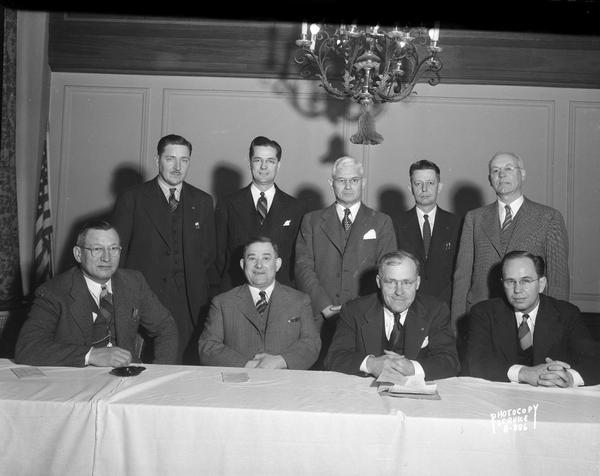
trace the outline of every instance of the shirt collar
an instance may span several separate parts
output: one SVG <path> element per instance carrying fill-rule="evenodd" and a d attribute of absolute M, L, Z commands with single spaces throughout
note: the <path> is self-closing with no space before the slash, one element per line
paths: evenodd
<path fill-rule="evenodd" d="M 94 299 L 97 305 L 99 305 L 101 289 L 101 284 L 95 281 L 83 274 L 87 287 L 90 293 Z M 110 279 L 105 283 L 107 288 L 108 292 L 112 294 L 112 283 Z"/>
<path fill-rule="evenodd" d="M 259 294 L 261 290 L 259 288 L 252 286 L 248 284 L 248 287 L 251 293 L 254 302 L 256 302 L 260 299 L 260 295 Z M 266 294 L 266 298 L 267 302 L 269 301 L 275 285 L 275 281 L 272 281 L 274 282 L 265 289 L 264 290 Z"/>
<path fill-rule="evenodd" d="M 538 302 L 536 306 L 528 313 L 527 314 L 529 315 L 528 322 L 531 331 L 533 332 L 537 315 L 539 308 L 540 303 L 538 299 Z M 518 327 L 522 323 L 520 322 L 524 319 L 522 317 L 524 313 L 520 311 L 518 311 L 514 312 Z"/>
<path fill-rule="evenodd" d="M 524 201 L 524 196 L 523 195 L 509 203 L 504 202 L 497 198 L 498 209 L 501 217 L 503 217 L 505 212 L 505 205 L 510 205 L 513 217 L 514 217 L 522 205 Z"/>
<path fill-rule="evenodd" d="M 361 201 L 358 201 L 358 202 L 349 207 L 346 207 L 337 202 L 335 204 L 337 213 L 340 220 L 340 221 L 343 220 L 344 216 L 344 210 L 347 208 L 351 209 L 350 210 L 350 218 L 353 222 L 354 221 L 356 217 L 361 205 Z"/>
<path fill-rule="evenodd" d="M 164 181 L 160 175 L 158 175 L 158 183 L 163 193 L 167 199 L 168 200 L 170 195 L 170 191 L 171 187 L 176 189 L 175 193 L 175 197 L 179 202 L 182 187 L 183 183 L 179 183 L 178 185 L 173 186 L 168 184 Z"/>
<path fill-rule="evenodd" d="M 431 211 L 427 212 L 428 218 L 429 221 L 432 222 L 436 219 L 435 218 L 437 210 L 437 205 L 435 205 L 433 209 Z M 424 217 L 425 213 L 417 206 L 415 206 L 418 217 L 420 221 L 424 221 Z"/>
<path fill-rule="evenodd" d="M 264 191 L 267 202 L 268 208 L 273 200 L 276 190 L 274 184 L 270 187 Z M 261 191 L 253 182 L 250 187 L 253 199 L 254 204 L 256 205 L 260 196 Z"/>

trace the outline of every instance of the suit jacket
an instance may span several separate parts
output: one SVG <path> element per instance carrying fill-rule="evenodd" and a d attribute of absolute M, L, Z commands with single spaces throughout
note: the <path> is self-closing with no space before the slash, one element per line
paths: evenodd
<path fill-rule="evenodd" d="M 320 342 L 311 311 L 309 298 L 306 294 L 276 282 L 269 303 L 266 331 L 263 333 L 258 322 L 259 315 L 247 284 L 239 286 L 214 297 L 212 301 L 206 326 L 199 339 L 199 348 L 200 360 L 203 365 L 242 367 L 258 353 L 263 352 L 275 355 L 282 355 L 289 369 L 307 369 L 316 361 L 320 348 Z"/>
<path fill-rule="evenodd" d="M 454 277 L 452 301 L 452 319 L 453 325 L 476 303 L 492 297 L 499 297 L 504 295 L 500 279 L 501 275 L 500 263 L 506 252 L 514 250 L 524 250 L 543 257 L 546 263 L 546 274 L 548 281 L 546 293 L 558 299 L 568 299 L 569 293 L 568 236 L 562 215 L 556 209 L 525 199 L 513 221 L 514 230 L 505 250 L 500 245 L 500 224 L 498 214 L 497 202 L 468 212 L 464 221 Z"/>
<path fill-rule="evenodd" d="M 74 267 L 40 286 L 35 292 L 35 296 L 30 313 L 21 330 L 15 347 L 15 362 L 24 364 L 42 366 L 84 366 L 85 356 L 92 346 L 93 312 L 97 313 L 98 309 L 89 291 L 82 273 L 78 267 Z M 149 336 L 154 338 L 155 352 L 155 363 L 164 364 L 175 364 L 177 349 L 177 330 L 175 322 L 168 311 L 159 301 L 140 272 L 119 268 L 111 278 L 117 346 L 130 351 L 135 361 L 134 348 L 139 325 L 145 328 Z"/>
<path fill-rule="evenodd" d="M 334 204 L 327 208 L 307 213 L 303 218 L 296 244 L 296 261 L 295 272 L 297 288 L 310 295 L 314 313 L 318 316 L 327 305 L 338 305 L 358 296 L 367 294 L 376 290 L 376 267 L 378 259 L 386 253 L 396 250 L 396 238 L 391 219 L 388 215 L 374 210 L 362 204 L 353 223 L 345 247 L 343 241 L 339 217 Z"/>
<path fill-rule="evenodd" d="M 163 303 L 168 304 L 165 295 L 165 281 L 171 270 L 170 224 L 159 211 L 164 207 L 165 199 L 156 178 L 134 187 L 124 192 L 117 200 L 113 213 L 112 222 L 119 234 L 123 249 L 121 255 L 120 266 L 141 271 L 152 289 Z M 184 182 L 182 188 L 180 201 L 183 207 L 183 254 L 187 295 L 194 325 L 198 326 L 202 307 L 206 305 L 209 299 L 209 273 L 213 265 L 216 247 L 212 196 Z"/>
<path fill-rule="evenodd" d="M 279 255 L 282 260 L 282 265 L 277 274 L 277 280 L 282 284 L 293 285 L 294 246 L 303 213 L 303 208 L 298 200 L 282 191 L 276 186 L 274 198 L 262 227 L 259 222 L 251 191 L 250 184 L 248 186 L 230 195 L 217 204 L 215 212 L 215 219 L 217 238 L 217 254 L 216 265 L 221 282 L 221 291 L 225 291 L 246 282 L 245 276 L 239 264 L 242 254 L 243 246 L 252 238 L 260 235 L 270 237 L 278 246 Z"/>
<path fill-rule="evenodd" d="M 417 295 L 409 308 L 404 325 L 405 339 L 404 355 L 410 360 L 416 360 L 423 368 L 427 380 L 440 379 L 458 375 L 459 365 L 455 340 L 450 323 L 450 313 L 447 305 L 436 298 L 423 294 Z M 384 354 L 384 339 L 385 335 L 384 312 L 378 293 L 373 294 L 355 299 L 343 305 L 334 336 L 325 361 L 325 369 L 352 374 L 361 375 L 360 366 L 363 360 L 369 355 L 379 356 Z"/>
<path fill-rule="evenodd" d="M 544 363 L 546 357 L 565 362 L 580 373 L 586 385 L 595 385 L 600 383 L 600 346 L 591 336 L 585 324 L 580 317 L 579 308 L 567 302 L 540 294 L 540 304 L 536 318 L 533 334 L 533 366 Z M 469 334 L 466 357 L 468 375 L 496 381 L 508 381 L 507 373 L 510 366 L 517 363 L 519 349 L 516 320 L 513 308 L 503 298 L 495 298 L 477 304 L 472 307 L 469 318 Z"/>
<path fill-rule="evenodd" d="M 455 214 L 445 211 L 438 206 L 432 233 L 429 251 L 426 259 L 422 236 L 415 207 L 407 211 L 392 217 L 398 244 L 398 248 L 410 252 L 419 258 L 422 265 L 420 274 L 421 278 L 419 292 L 437 297 L 444 301 L 450 306 L 451 301 L 452 283 L 455 262 L 458 249 L 458 239 L 460 231 L 460 219 Z"/>

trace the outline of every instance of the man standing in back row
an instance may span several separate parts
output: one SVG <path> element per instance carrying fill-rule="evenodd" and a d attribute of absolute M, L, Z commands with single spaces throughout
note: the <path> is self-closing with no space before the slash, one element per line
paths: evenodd
<path fill-rule="evenodd" d="M 143 273 L 151 288 L 174 317 L 179 333 L 179 346 L 177 363 L 198 364 L 197 339 L 201 331 L 209 297 L 209 270 L 213 265 L 215 253 L 215 234 L 212 196 L 185 182 L 191 161 L 192 145 L 183 137 L 172 134 L 159 139 L 155 161 L 159 174 L 149 181 L 125 191 L 117 200 L 113 214 L 113 222 L 121 238 L 122 251 L 120 265 L 125 268 L 137 269 Z"/>
<path fill-rule="evenodd" d="M 335 322 L 342 304 L 353 298 L 376 291 L 377 261 L 386 253 L 396 249 L 396 239 L 390 216 L 367 207 L 360 201 L 365 182 L 362 164 L 350 157 L 342 157 L 334 163 L 329 181 L 337 201 L 329 207 L 307 213 L 303 218 L 296 245 L 296 262 L 295 275 L 298 289 L 309 294 L 317 324 L 321 331 L 321 356 L 315 367 L 320 368 L 335 328 Z"/>
<path fill-rule="evenodd" d="M 281 261 L 281 267 L 277 274 L 277 281 L 283 284 L 293 286 L 294 245 L 304 210 L 298 200 L 284 192 L 275 184 L 275 179 L 280 167 L 282 152 L 281 146 L 275 141 L 259 135 L 251 142 L 249 150 L 249 165 L 253 181 L 246 187 L 230 195 L 217 204 L 215 216 L 217 239 L 217 252 L 216 265 L 221 282 L 219 289 L 223 292 L 246 282 L 243 271 L 239 265 L 242 255 L 242 249 L 249 239 L 256 236 L 268 236 L 277 244 Z"/>
<path fill-rule="evenodd" d="M 458 321 L 478 302 L 503 295 L 500 264 L 505 254 L 513 250 L 523 250 L 542 257 L 546 264 L 547 294 L 558 299 L 567 300 L 569 296 L 568 240 L 564 219 L 558 210 L 532 201 L 523 196 L 522 187 L 526 175 L 523 160 L 514 153 L 498 152 L 489 162 L 489 181 L 498 198 L 494 203 L 468 212 L 464 221 L 454 277 L 451 312 L 453 326 L 456 332 Z"/>
<path fill-rule="evenodd" d="M 427 160 L 419 160 L 411 165 L 409 169 L 410 186 L 415 202 L 415 207 L 405 212 L 392 216 L 398 244 L 398 248 L 409 252 L 418 257 L 422 264 L 421 271 L 419 292 L 437 297 L 451 306 L 452 279 L 458 246 L 458 239 L 460 231 L 460 219 L 455 215 L 440 208 L 437 204 L 438 193 L 442 190 L 443 185 L 440 180 L 440 169 L 436 164 Z"/>

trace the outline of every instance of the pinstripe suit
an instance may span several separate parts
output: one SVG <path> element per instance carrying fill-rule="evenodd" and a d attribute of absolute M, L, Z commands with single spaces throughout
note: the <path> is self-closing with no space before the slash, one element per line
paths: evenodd
<path fill-rule="evenodd" d="M 569 295 L 568 240 L 565 224 L 562 215 L 556 209 L 525 199 L 521 207 L 513 220 L 514 229 L 505 249 L 500 246 L 500 226 L 497 201 L 466 213 L 462 231 L 454 279 L 452 302 L 452 322 L 455 329 L 457 321 L 467 313 L 474 304 L 493 297 L 503 296 L 503 292 L 500 280 L 501 276 L 500 263 L 506 252 L 514 250 L 524 250 L 543 257 L 546 263 L 547 287 L 547 294 L 558 299 L 567 300 Z"/>
<path fill-rule="evenodd" d="M 199 339 L 199 350 L 201 365 L 243 367 L 256 353 L 263 352 L 283 356 L 289 369 L 307 369 L 316 361 L 320 348 L 320 340 L 312 315 L 309 297 L 304 293 L 276 282 L 270 298 L 266 328 L 264 332 L 258 321 L 259 315 L 247 284 L 236 287 L 213 298 L 205 328 Z"/>

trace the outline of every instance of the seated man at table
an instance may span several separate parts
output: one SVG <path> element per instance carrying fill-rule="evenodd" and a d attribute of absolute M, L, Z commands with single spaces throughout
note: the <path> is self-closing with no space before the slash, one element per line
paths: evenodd
<path fill-rule="evenodd" d="M 200 360 L 203 365 L 279 369 L 308 369 L 317 359 L 321 343 L 314 321 L 309 295 L 277 282 L 275 276 L 281 265 L 276 245 L 270 238 L 261 237 L 251 240 L 245 245 L 240 263 L 248 283 L 236 287 L 213 298 L 205 328 L 199 339 Z"/>
<path fill-rule="evenodd" d="M 342 306 L 334 337 L 325 361 L 325 369 L 352 374 L 378 376 L 384 371 L 406 376 L 423 375 L 426 380 L 439 379 L 458 375 L 459 366 L 455 338 L 450 323 L 450 312 L 446 302 L 425 294 L 416 295 L 420 282 L 420 261 L 413 255 L 401 249 L 384 255 L 379 259 L 376 281 L 379 292 L 351 300 Z"/>
<path fill-rule="evenodd" d="M 17 363 L 42 366 L 83 366 L 87 365 L 112 367 L 127 366 L 137 357 L 134 351 L 138 337 L 138 325 L 144 327 L 149 337 L 154 338 L 155 364 L 175 364 L 177 349 L 177 330 L 174 320 L 149 287 L 141 273 L 133 270 L 117 269 L 121 250 L 119 236 L 111 224 L 103 220 L 84 225 L 79 233 L 73 253 L 78 265 L 48 281 L 37 289 L 30 313 L 21 330 L 16 344 L 15 359 Z"/>
<path fill-rule="evenodd" d="M 502 260 L 502 282 L 506 298 L 494 298 L 477 304 L 471 309 L 469 317 L 469 329 L 466 358 L 468 375 L 496 381 L 508 381 L 526 383 L 534 386 L 569 387 L 584 385 L 595 385 L 600 383 L 600 346 L 592 337 L 580 317 L 579 309 L 570 303 L 541 294 L 547 283 L 544 258 L 525 251 L 510 251 Z"/>

